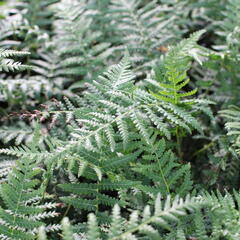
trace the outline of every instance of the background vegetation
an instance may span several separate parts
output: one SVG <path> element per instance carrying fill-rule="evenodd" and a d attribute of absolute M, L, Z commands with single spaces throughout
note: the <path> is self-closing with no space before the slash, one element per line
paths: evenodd
<path fill-rule="evenodd" d="M 0 239 L 8 240 L 17 239 L 112 240 L 160 239 L 169 240 L 240 240 L 240 195 L 239 191 L 240 149 L 240 52 L 240 15 L 240 0 L 42 0 L 0 1 L 0 211 Z"/>

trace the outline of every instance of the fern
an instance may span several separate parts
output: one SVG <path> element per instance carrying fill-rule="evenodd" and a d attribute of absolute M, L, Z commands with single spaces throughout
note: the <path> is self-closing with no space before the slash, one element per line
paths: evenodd
<path fill-rule="evenodd" d="M 118 205 L 115 205 L 112 212 L 112 220 L 111 224 L 107 230 L 105 228 L 106 234 L 102 232 L 100 227 L 98 226 L 96 217 L 92 214 L 89 215 L 88 222 L 88 229 L 87 233 L 79 234 L 73 234 L 67 218 L 62 221 L 63 227 L 63 234 L 62 239 L 71 240 L 74 236 L 78 237 L 82 237 L 90 240 L 101 239 L 111 240 L 120 239 L 138 239 L 139 236 L 144 236 L 151 239 L 156 239 L 161 238 L 160 229 L 158 228 L 167 229 L 171 229 L 171 224 L 177 221 L 182 216 L 186 215 L 186 211 L 193 211 L 201 207 L 204 202 L 200 199 L 187 197 L 186 199 L 182 199 L 178 197 L 174 198 L 172 202 L 169 196 L 164 204 L 159 194 L 156 200 L 153 215 L 149 206 L 145 207 L 140 217 L 138 211 L 135 211 L 131 214 L 129 220 L 123 218 L 120 214 L 120 209 Z M 44 235 L 42 227 L 39 234 L 42 238 L 38 239 L 45 240 L 47 239 Z"/>
<path fill-rule="evenodd" d="M 232 188 L 239 188 L 240 119 L 239 108 L 228 104 L 239 105 L 239 0 L 181 0 L 100 0 L 23 0 L 17 1 L 9 0 L 0 2 L 0 76 L 0 110 L 2 114 L 0 132 L 0 239 L 63 239 L 67 240 L 86 239 L 112 239 L 213 240 L 239 240 L 239 193 Z M 25 64 L 18 63 L 20 58 Z M 223 128 L 224 120 L 227 133 Z M 125 56 L 119 60 L 125 50 Z M 214 115 L 223 108 L 219 115 Z"/>
<path fill-rule="evenodd" d="M 34 161 L 27 159 L 21 159 L 21 161 L 17 161 L 16 166 L 11 173 L 8 178 L 7 182 L 1 184 L 0 193 L 2 202 L 0 209 L 0 215 L 1 223 L 0 232 L 1 236 L 10 239 L 34 239 L 34 234 L 39 226 L 44 225 L 43 220 L 49 218 L 59 215 L 54 211 L 48 211 L 48 209 L 56 208 L 57 204 L 53 203 L 41 203 L 41 199 L 45 191 L 43 187 L 39 186 L 40 182 L 37 176 L 41 173 L 41 169 L 36 167 L 36 165 Z"/>
<path fill-rule="evenodd" d="M 41 145 L 44 141 L 44 139 L 47 134 L 46 131 L 48 130 L 42 126 L 36 126 L 38 125 L 37 123 L 33 121 L 31 124 L 31 126 L 27 126 L 24 122 L 20 122 L 13 127 L 4 127 L 0 128 L 0 138 L 4 144 L 9 143 L 12 141 L 14 141 L 14 143 L 16 146 L 21 144 L 23 143 L 27 144 L 31 142 L 33 139 L 34 128 L 36 128 L 36 129 L 40 127 L 42 132 L 41 133 L 41 139 L 39 142 Z M 44 133 L 45 130 L 45 135 Z"/>
<path fill-rule="evenodd" d="M 103 67 L 103 65 L 112 53 L 111 45 L 107 41 L 99 42 L 99 40 L 102 34 L 100 31 L 90 31 L 92 24 L 92 19 L 88 17 L 88 10 L 85 11 L 85 2 L 81 4 L 68 3 L 67 8 L 65 3 L 60 3 L 58 13 L 57 15 L 62 19 L 57 22 L 58 26 L 54 42 L 59 47 L 56 49 L 62 49 L 56 53 L 59 55 L 59 69 L 57 70 L 57 74 L 68 79 L 72 77 L 78 80 L 88 81 L 96 77 L 100 67 Z M 70 88 L 82 88 L 82 83 L 80 82 L 75 84 Z M 76 11 L 77 8 L 80 11 Z"/>
<path fill-rule="evenodd" d="M 24 0 L 22 1 L 9 1 L 3 8 L 3 14 L 0 23 L 0 29 L 1 35 L 0 42 L 1 48 L 9 48 L 15 50 L 1 50 L 1 67 L 0 91 L 0 100 L 6 108 L 1 106 L 1 113 L 5 114 L 4 119 L 8 119 L 8 115 L 15 116 L 25 116 L 26 110 L 31 111 L 38 105 L 47 101 L 50 97 L 63 95 L 63 85 L 60 77 L 56 77 L 55 71 L 56 67 L 53 61 L 52 49 L 49 45 L 50 37 L 52 34 L 54 17 L 53 12 L 50 8 L 57 0 L 31 1 Z M 21 120 L 14 118 L 14 121 L 10 121 L 1 128 L 2 137 L 8 134 L 9 138 L 6 138 L 6 142 L 13 139 L 14 135 L 18 135 L 18 144 L 23 140 L 31 139 L 32 135 L 30 129 L 25 131 L 19 127 L 25 123 Z M 11 58 L 15 56 L 18 57 L 23 56 L 25 64 L 24 65 L 18 62 L 14 62 Z M 52 63 L 51 67 L 47 67 L 47 61 Z M 48 52 L 48 59 L 42 52 Z M 24 49 L 22 52 L 16 51 Z M 13 6 L 14 11 L 10 10 Z M 12 126 L 8 129 L 9 124 Z M 30 67 L 30 65 L 35 67 Z"/>
<path fill-rule="evenodd" d="M 15 162 L 10 159 L 4 158 L 5 159 L 1 160 L 0 165 L 0 181 L 1 185 L 2 183 L 7 181 L 7 177 L 10 172 L 11 172 L 13 167 L 15 166 Z"/>
<path fill-rule="evenodd" d="M 59 186 L 64 189 L 63 190 L 70 193 L 75 193 L 72 199 L 76 199 L 75 202 L 79 209 L 82 206 L 77 203 L 82 199 L 87 203 L 88 200 L 94 200 L 88 202 L 92 202 L 95 204 L 88 204 L 95 210 L 104 206 L 110 206 L 117 201 L 121 205 L 125 205 L 127 200 L 121 196 L 121 191 L 127 191 L 137 186 L 140 182 L 132 177 L 131 165 L 137 161 L 137 157 L 141 154 L 141 151 L 137 149 L 138 145 L 133 144 L 124 150 L 123 144 L 121 143 L 116 145 L 116 152 L 112 153 L 108 147 L 101 149 L 103 150 L 99 153 L 87 150 L 82 147 L 78 149 L 77 153 L 69 157 L 67 162 L 59 160 L 59 166 L 65 166 L 69 172 L 69 177 L 73 184 L 63 184 Z M 110 197 L 111 193 L 114 193 L 115 197 Z M 131 142 L 138 137 L 131 138 Z M 70 195 L 67 199 L 71 199 Z"/>
<path fill-rule="evenodd" d="M 192 186 L 191 176 L 190 169 L 190 164 L 182 165 L 178 163 L 176 158 L 171 151 L 166 149 L 167 144 L 164 139 L 159 140 L 155 140 L 152 146 L 147 145 L 143 146 L 139 146 L 143 151 L 144 153 L 142 157 L 142 160 L 133 167 L 133 171 L 140 173 L 140 179 L 142 179 L 142 183 L 139 187 L 142 191 L 148 194 L 155 196 L 160 190 L 162 196 L 166 196 L 171 193 L 175 192 L 179 195 L 184 196 L 191 190 Z"/>
<path fill-rule="evenodd" d="M 238 66 L 240 58 L 239 57 L 239 38 L 240 34 L 239 27 L 239 23 L 240 15 L 238 9 L 239 4 L 239 0 L 227 0 L 220 3 L 222 11 L 219 11 L 220 15 L 215 21 L 211 19 L 212 21 L 212 27 L 217 38 L 213 45 L 213 48 L 221 52 L 221 59 L 214 59 L 217 61 L 209 64 L 212 68 L 216 72 L 218 81 L 213 84 L 219 83 L 214 89 L 216 92 L 216 97 L 218 97 L 220 101 L 224 98 L 227 99 L 228 104 L 238 104 L 239 100 L 239 79 L 238 81 L 239 69 L 235 66 Z M 226 103 L 224 107 L 226 109 Z"/>
<path fill-rule="evenodd" d="M 224 197 L 223 195 L 219 193 L 216 195 L 211 196 L 210 194 L 206 194 L 206 197 L 214 204 L 213 207 L 213 213 L 212 217 L 210 214 L 213 225 L 213 230 L 212 235 L 215 237 L 219 237 L 224 236 L 229 238 L 236 239 L 238 238 L 240 233 L 239 230 L 239 223 L 237 223 L 237 222 L 239 218 L 239 194 L 236 192 L 234 192 L 233 196 L 227 192 Z M 225 212 L 224 213 L 224 219 L 218 218 L 219 214 L 221 214 L 221 211 Z M 235 222 L 235 224 L 232 223 Z M 220 231 L 217 230 L 219 229 Z"/>
<path fill-rule="evenodd" d="M 187 70 L 189 70 L 191 58 L 194 58 L 201 62 L 201 60 L 197 58 L 203 53 L 200 47 L 196 43 L 204 31 L 200 31 L 195 33 L 188 39 L 184 40 L 175 47 L 170 49 L 168 53 L 167 53 L 159 70 L 157 68 L 155 76 L 157 83 L 150 81 L 154 86 L 158 85 L 161 89 L 158 94 L 151 92 L 154 97 L 163 101 L 173 103 L 171 104 L 177 105 L 184 102 L 183 98 L 193 96 L 197 92 L 197 88 L 187 92 L 183 91 L 184 87 L 188 84 L 190 80 L 187 76 Z"/>
<path fill-rule="evenodd" d="M 194 238 L 207 239 L 238 239 L 240 234 L 239 229 L 239 221 L 238 223 L 239 215 L 239 194 L 235 190 L 233 194 L 226 192 L 224 195 L 218 192 L 216 194 L 212 193 L 211 194 L 207 193 L 203 194 L 203 199 L 208 202 L 208 206 L 202 211 L 197 211 L 191 218 L 186 220 L 182 227 L 187 236 L 188 235 Z M 188 221 L 192 221 L 193 225 Z"/>
<path fill-rule="evenodd" d="M 233 145 L 238 153 L 239 155 L 240 151 L 240 116 L 240 112 L 238 107 L 233 106 L 229 109 L 220 111 L 221 116 L 225 117 L 225 118 L 229 121 L 225 123 L 225 127 L 228 131 L 227 135 L 234 136 L 234 141 Z"/>
<path fill-rule="evenodd" d="M 226 20 L 223 22 L 218 21 L 214 23 L 216 25 L 218 24 L 216 31 L 222 41 L 225 37 L 225 47 L 224 45 L 216 46 L 216 47 L 221 49 L 222 50 L 227 50 L 228 46 L 231 47 L 236 46 L 236 40 L 238 29 L 238 24 L 240 17 L 239 13 L 237 9 L 239 2 L 238 0 L 230 0 L 226 1 L 226 7 L 221 13 L 221 18 L 223 18 Z"/>
<path fill-rule="evenodd" d="M 159 53 L 158 48 L 167 44 L 176 39 L 176 35 L 178 32 L 177 25 L 174 25 L 177 17 L 169 14 L 171 7 L 166 5 L 160 6 L 155 1 L 151 1 L 146 4 L 144 1 L 138 1 L 134 0 L 128 1 L 124 0 L 118 1 L 112 0 L 109 9 L 109 14 L 114 20 L 113 24 L 115 24 L 117 29 L 117 34 L 123 42 L 117 49 L 122 50 L 126 45 L 131 53 L 131 60 L 136 66 L 137 75 L 144 74 L 144 70 L 150 69 L 157 56 Z M 171 32 L 168 30 L 171 29 Z"/>
<path fill-rule="evenodd" d="M 9 59 L 9 57 L 20 56 L 28 55 L 30 53 L 26 52 L 21 52 L 12 50 L 8 50 L 0 49 L 0 71 L 6 71 L 4 72 L 15 71 L 22 71 L 30 68 L 31 67 L 27 65 L 23 65 L 19 62 L 15 62 L 11 59 Z"/>
<path fill-rule="evenodd" d="M 146 127 L 151 123 L 157 127 L 166 137 L 170 138 L 170 134 L 164 121 L 165 118 L 171 123 L 186 129 L 187 131 L 191 132 L 191 128 L 194 128 L 201 132 L 201 128 L 199 124 L 191 115 L 183 109 L 168 103 L 163 103 L 154 99 L 146 92 L 138 89 L 133 92 L 133 100 L 131 97 L 131 87 L 133 76 L 128 69 L 129 64 L 126 56 L 119 65 L 114 67 L 114 70 L 110 69 L 110 71 L 106 73 L 107 78 L 100 78 L 101 82 L 95 82 L 90 86 L 90 90 L 95 94 L 88 94 L 87 97 L 96 104 L 96 99 L 98 99 L 100 106 L 104 103 L 104 107 L 110 108 L 107 114 L 103 115 L 102 111 L 101 112 L 95 112 L 89 113 L 88 110 L 85 118 L 81 119 L 78 118 L 78 121 L 85 124 L 85 127 L 77 130 L 86 136 L 94 137 L 97 133 L 99 136 L 101 132 L 105 132 L 105 133 L 113 151 L 115 145 L 113 128 L 115 129 L 113 124 L 117 125 L 123 140 L 125 143 L 127 140 L 127 125 L 126 121 L 127 119 L 131 120 L 133 124 L 148 144 L 149 142 L 149 135 Z M 110 113 L 118 111 L 115 119 Z M 95 116 L 96 120 L 88 120 L 91 116 Z M 208 102 L 200 101 L 198 103 L 208 104 Z M 126 106 L 119 105 L 122 101 Z M 110 89 L 107 91 L 105 90 L 106 86 Z M 90 128 L 95 129 L 92 133 Z M 102 95 L 104 99 L 98 98 Z M 128 87 L 128 91 L 123 89 Z M 110 98 L 110 101 L 105 98 Z M 159 117 L 158 113 L 162 114 Z M 114 98 L 116 99 L 114 103 Z"/>
<path fill-rule="evenodd" d="M 53 158 L 58 158 L 77 149 L 80 144 L 84 145 L 86 149 L 97 151 L 100 149 L 104 142 L 109 142 L 111 151 L 115 150 L 118 134 L 126 147 L 129 136 L 128 129 L 133 129 L 140 134 L 146 143 L 150 144 L 150 135 L 149 128 L 155 127 L 160 131 L 162 135 L 170 139 L 171 135 L 170 131 L 168 130 L 170 126 L 177 126 L 191 133 L 193 128 L 202 133 L 202 127 L 188 110 L 167 102 L 163 102 L 152 96 L 146 91 L 139 89 L 134 89 L 133 81 L 134 77 L 133 73 L 129 69 L 130 65 L 128 56 L 127 54 L 119 64 L 113 66 L 99 78 L 99 80 L 89 84 L 89 89 L 85 94 L 85 100 L 93 105 L 91 109 L 83 107 L 72 111 L 76 120 L 82 127 L 75 128 L 71 142 L 63 147 L 59 146 L 59 151 L 52 153 Z M 207 106 L 210 102 L 199 99 L 194 99 L 190 101 L 192 103 L 194 112 L 201 110 L 201 106 Z M 23 152 L 20 148 L 13 151 L 13 155 L 18 155 L 29 156 L 29 152 L 26 147 Z M 6 153 L 11 155 L 11 151 L 1 150 Z M 194 40 L 189 41 L 193 44 Z M 46 155 L 43 153 L 42 157 Z"/>
<path fill-rule="evenodd" d="M 33 2 L 34 1 L 28 0 L 23 0 L 16 3 L 16 8 L 20 10 L 20 11 L 25 10 L 24 14 L 23 12 L 23 17 L 29 21 L 32 26 L 39 26 L 41 30 L 42 29 L 46 31 L 50 28 L 51 28 L 53 20 L 53 16 L 54 12 L 52 10 L 49 6 L 53 5 L 53 4 L 58 2 L 60 0 L 47 0 L 41 1 L 37 0 Z M 45 14 L 41 14 L 41 12 L 44 8 Z"/>
<path fill-rule="evenodd" d="M 115 198 L 111 197 L 101 192 L 107 191 L 111 191 L 115 190 L 116 191 L 122 189 L 126 190 L 137 185 L 139 182 L 123 181 L 110 181 L 102 180 L 95 184 L 78 183 L 74 184 L 63 184 L 59 186 L 64 190 L 73 194 L 79 195 L 79 198 L 75 196 L 76 197 L 62 197 L 61 200 L 66 203 L 69 204 L 78 209 L 82 209 L 90 211 L 97 211 L 101 206 L 113 206 L 117 203 L 123 206 L 126 204 L 122 201 Z"/>
<path fill-rule="evenodd" d="M 62 230 L 61 239 L 66 240 L 74 240 L 76 235 L 77 234 L 73 234 L 72 227 L 70 224 L 69 220 L 66 216 L 64 219 L 63 217 L 62 224 Z M 43 226 L 39 228 L 38 236 L 38 240 L 46 240 L 48 239 L 46 234 L 44 226 Z"/>
<path fill-rule="evenodd" d="M 121 199 L 121 196 L 118 191 L 123 190 L 127 191 L 135 187 L 140 184 L 140 182 L 130 178 L 131 173 L 129 169 L 131 164 L 136 161 L 136 157 L 141 153 L 137 150 L 135 153 L 125 154 L 121 156 L 118 156 L 106 150 L 100 154 L 89 151 L 84 149 L 79 149 L 75 163 L 72 160 L 68 165 L 68 169 L 75 175 L 71 175 L 74 179 L 72 183 L 68 183 L 60 184 L 59 187 L 65 192 L 72 195 L 61 197 L 61 200 L 67 204 L 72 206 L 77 209 L 97 212 L 104 207 L 106 210 L 108 206 L 112 206 L 116 203 L 122 206 L 126 205 L 125 201 Z M 109 193 L 114 193 L 115 197 L 109 195 Z M 118 146 L 118 152 L 123 147 Z M 120 166 L 122 174 L 119 174 L 119 170 Z M 84 181 L 78 180 L 80 176 Z M 105 221 L 103 218 L 101 221 Z"/>

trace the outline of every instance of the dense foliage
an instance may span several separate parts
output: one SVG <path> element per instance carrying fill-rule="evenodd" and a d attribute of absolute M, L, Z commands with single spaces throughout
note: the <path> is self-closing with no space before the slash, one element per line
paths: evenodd
<path fill-rule="evenodd" d="M 70 240 L 158 240 L 240 240 L 240 194 L 239 190 L 240 168 L 240 52 L 240 14 L 239 10 L 240 0 L 36 0 L 0 1 L 0 194 L 0 239 L 7 240 L 55 240 L 59 239 Z"/>

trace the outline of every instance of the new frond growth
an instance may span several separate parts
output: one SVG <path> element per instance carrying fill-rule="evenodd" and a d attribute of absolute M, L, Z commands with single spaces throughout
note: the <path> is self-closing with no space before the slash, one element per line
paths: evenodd
<path fill-rule="evenodd" d="M 160 89 L 158 93 L 155 93 L 151 91 L 151 95 L 160 100 L 171 103 L 175 105 L 183 104 L 186 97 L 191 97 L 197 92 L 197 88 L 190 91 L 184 91 L 184 87 L 186 87 L 190 80 L 187 75 L 187 71 L 190 67 L 192 58 L 199 60 L 203 54 L 203 49 L 201 49 L 197 42 L 204 31 L 200 31 L 193 34 L 187 39 L 183 40 L 177 45 L 171 48 L 167 53 L 163 61 L 163 62 L 155 72 L 155 76 L 154 76 L 156 83 L 154 81 L 151 83 L 155 83 L 154 86 L 158 86 Z"/>

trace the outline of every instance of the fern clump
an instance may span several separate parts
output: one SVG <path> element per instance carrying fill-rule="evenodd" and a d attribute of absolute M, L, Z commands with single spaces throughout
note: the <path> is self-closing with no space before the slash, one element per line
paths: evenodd
<path fill-rule="evenodd" d="M 37 167 L 35 162 L 29 159 L 22 159 L 21 161 L 17 161 L 15 166 L 9 175 L 7 181 L 1 184 L 0 193 L 1 198 L 0 219 L 1 223 L 0 232 L 2 238 L 11 239 L 35 239 L 34 234 L 40 226 L 44 225 L 44 219 L 46 219 L 58 216 L 58 213 L 54 210 L 59 204 L 48 202 L 41 202 L 45 191 L 44 186 L 40 186 L 40 180 L 37 176 L 43 171 L 38 167 Z M 49 225 L 48 229 L 53 231 L 59 228 L 52 226 Z"/>
<path fill-rule="evenodd" d="M 104 239 L 108 240 L 121 239 L 135 239 L 139 235 L 143 235 L 149 238 L 158 238 L 162 235 L 159 234 L 158 227 L 165 229 L 171 229 L 170 224 L 177 221 L 179 217 L 183 216 L 189 211 L 193 211 L 200 208 L 204 203 L 201 199 L 186 197 L 188 198 L 184 199 L 177 197 L 172 200 L 168 197 L 165 203 L 162 202 L 160 194 L 157 196 L 154 207 L 154 211 L 152 214 L 150 207 L 146 206 L 142 212 L 141 215 L 136 211 L 131 214 L 129 220 L 128 220 L 121 216 L 119 206 L 115 205 L 112 211 L 112 219 L 109 228 L 104 230 L 104 231 L 108 233 L 104 233 L 98 225 L 97 220 L 95 215 L 91 214 L 88 217 L 88 228 L 86 233 L 80 234 L 74 234 L 67 218 L 63 219 L 62 223 L 63 235 L 62 234 L 63 239 L 70 240 L 75 237 L 80 237 L 82 236 L 90 240 L 97 239 Z M 39 239 L 43 240 L 47 239 L 42 227 L 39 231 Z"/>
<path fill-rule="evenodd" d="M 239 225 L 238 221 L 239 215 L 239 194 L 235 190 L 232 195 L 226 191 L 223 195 L 219 192 L 215 193 L 204 193 L 202 197 L 208 204 L 204 207 L 202 211 L 198 209 L 195 214 L 191 216 L 187 216 L 180 225 L 178 231 L 173 231 L 172 230 L 173 234 L 169 234 L 169 237 L 176 237 L 180 235 L 186 239 L 188 235 L 193 238 L 210 239 L 237 239 L 239 236 Z"/>
<path fill-rule="evenodd" d="M 106 140 L 110 145 L 110 149 L 114 152 L 117 141 L 118 134 L 126 147 L 129 136 L 128 129 L 134 128 L 136 132 L 140 134 L 146 143 L 150 144 L 150 133 L 148 128 L 154 126 L 165 136 L 170 140 L 171 134 L 167 127 L 170 125 L 180 127 L 191 133 L 192 128 L 202 132 L 201 126 L 192 114 L 193 111 L 189 112 L 185 109 L 168 102 L 166 103 L 158 100 L 146 91 L 139 89 L 135 89 L 133 84 L 134 74 L 129 69 L 130 65 L 128 56 L 127 54 L 119 64 L 111 67 L 104 75 L 99 77 L 99 80 L 89 84 L 89 90 L 85 93 L 86 101 L 90 102 L 93 106 L 91 110 L 83 107 L 82 109 L 74 109 L 73 112 L 77 122 L 84 127 L 75 128 L 72 134 L 73 138 L 70 144 L 65 145 L 64 148 L 60 147 L 58 152 L 52 156 L 61 155 L 72 151 L 82 144 L 89 150 L 98 151 L 95 149 L 100 149 Z M 196 103 L 191 105 L 195 113 L 211 102 L 199 99 L 191 100 Z M 193 40 L 188 40 L 192 44 Z M 24 150 L 23 155 L 27 154 Z M 117 133 L 115 129 L 119 129 Z"/>
<path fill-rule="evenodd" d="M 24 0 L 15 1 L 8 0 L 0 3 L 0 199 L 0 239 L 9 240 L 31 239 L 48 240 L 64 239 L 69 240 L 148 240 L 152 239 L 173 240 L 239 240 L 239 169 L 240 137 L 239 84 L 239 0 L 211 0 L 207 1 L 177 0 Z"/>
<path fill-rule="evenodd" d="M 127 45 L 131 55 L 131 61 L 137 66 L 135 71 L 139 74 L 144 74 L 144 70 L 149 70 L 154 62 L 156 62 L 158 56 L 161 51 L 161 47 L 166 50 L 168 44 L 172 42 L 178 38 L 177 34 L 179 30 L 175 24 L 177 20 L 176 16 L 171 15 L 170 9 L 174 7 L 166 6 L 160 6 L 154 1 L 149 2 L 146 4 L 142 1 L 131 0 L 129 1 L 124 0 L 120 1 L 111 1 L 108 12 L 109 12 L 107 16 L 113 14 L 113 26 L 117 29 L 117 34 L 122 41 L 122 45 L 116 48 L 117 51 L 124 49 Z"/>
<path fill-rule="evenodd" d="M 57 45 L 59 50 L 57 53 L 59 61 L 59 66 L 57 70 L 57 74 L 64 77 L 68 82 L 71 77 L 79 81 L 82 80 L 85 82 L 97 76 L 97 74 L 103 65 L 112 53 L 112 50 L 109 42 L 98 42 L 102 34 L 100 31 L 91 32 L 89 29 L 91 29 L 93 24 L 93 20 L 87 16 L 92 13 L 86 7 L 84 2 L 78 5 L 71 3 L 66 6 L 66 3 L 59 3 L 58 13 L 57 13 L 60 19 L 57 23 L 56 34 L 56 39 L 53 43 Z M 73 88 L 77 88 L 82 87 L 82 83 L 74 83 Z"/>

